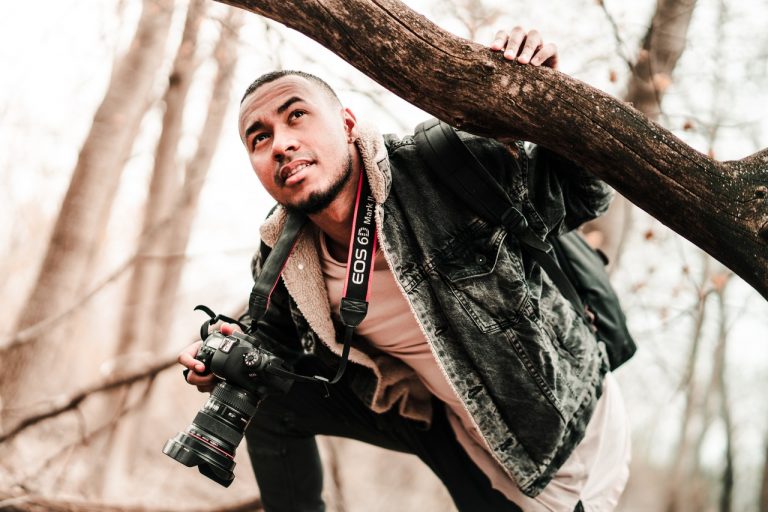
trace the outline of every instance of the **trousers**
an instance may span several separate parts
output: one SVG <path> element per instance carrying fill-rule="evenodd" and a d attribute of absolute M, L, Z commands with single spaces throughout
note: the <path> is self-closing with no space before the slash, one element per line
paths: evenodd
<path fill-rule="evenodd" d="M 459 512 L 517 512 L 521 509 L 492 487 L 488 479 L 471 460 L 457 441 L 448 421 L 442 402 L 434 398 L 433 419 L 428 430 L 421 424 L 404 418 L 394 410 L 380 414 L 372 411 L 344 384 L 344 379 L 328 388 L 314 383 L 294 382 L 289 392 L 283 395 L 270 395 L 262 400 L 245 433 L 249 454 L 266 512 L 322 512 L 326 509 L 322 499 L 323 475 L 315 434 L 350 438 L 387 449 L 417 455 L 445 485 Z M 311 373 L 305 362 L 303 373 Z"/>

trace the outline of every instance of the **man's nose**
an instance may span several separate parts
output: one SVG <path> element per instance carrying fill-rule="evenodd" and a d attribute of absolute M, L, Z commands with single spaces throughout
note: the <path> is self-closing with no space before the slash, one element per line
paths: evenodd
<path fill-rule="evenodd" d="M 275 160 L 282 160 L 286 154 L 297 151 L 299 147 L 299 143 L 294 134 L 294 133 L 289 130 L 276 131 L 273 136 L 273 144 L 272 146 L 273 156 Z"/>

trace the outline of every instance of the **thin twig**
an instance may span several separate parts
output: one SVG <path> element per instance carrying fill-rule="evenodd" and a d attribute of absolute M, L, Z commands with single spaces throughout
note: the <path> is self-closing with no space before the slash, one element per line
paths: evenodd
<path fill-rule="evenodd" d="M 635 73 L 635 66 L 632 61 L 625 55 L 623 55 L 626 44 L 621 36 L 619 27 L 614 17 L 608 10 L 603 0 L 597 2 L 602 9 L 608 21 L 612 28 L 613 34 L 617 44 L 617 48 L 619 56 L 626 64 L 631 73 Z"/>

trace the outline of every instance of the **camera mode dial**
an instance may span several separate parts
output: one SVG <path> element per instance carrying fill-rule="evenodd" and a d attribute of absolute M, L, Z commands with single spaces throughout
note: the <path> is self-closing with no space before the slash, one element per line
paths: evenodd
<path fill-rule="evenodd" d="M 262 366 L 266 361 L 266 357 L 261 353 L 257 350 L 252 350 L 244 354 L 244 364 L 249 367 Z"/>

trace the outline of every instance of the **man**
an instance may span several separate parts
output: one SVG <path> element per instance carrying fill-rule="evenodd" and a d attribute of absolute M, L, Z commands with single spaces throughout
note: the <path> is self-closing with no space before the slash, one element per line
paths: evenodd
<path fill-rule="evenodd" d="M 245 435 L 266 511 L 322 511 L 322 474 L 314 435 L 345 436 L 419 456 L 445 484 L 459 511 L 549 510 L 610 510 L 615 506 L 628 477 L 628 434 L 621 396 L 610 374 L 604 350 L 596 342 L 592 331 L 537 265 L 523 258 L 514 236 L 478 218 L 455 196 L 418 155 L 412 139 L 384 138 L 362 125 L 320 78 L 293 71 L 264 74 L 249 87 L 240 105 L 240 133 L 252 165 L 263 186 L 280 205 L 262 227 L 262 247 L 255 260 L 255 275 L 280 234 L 289 211 L 301 211 L 311 220 L 297 242 L 271 298 L 269 311 L 258 324 L 258 333 L 270 349 L 291 360 L 300 374 L 332 376 L 339 363 L 339 309 L 360 179 L 370 184 L 378 241 L 368 314 L 357 328 L 349 366 L 341 381 L 325 390 L 323 386 L 296 381 L 287 395 L 270 395 L 262 401 Z M 496 141 L 461 134 L 462 139 L 496 176 L 539 235 L 572 229 L 606 209 L 610 194 L 603 183 L 571 163 L 541 148 L 528 152 L 519 144 L 512 150 Z M 537 32 L 499 32 L 491 48 L 522 64 L 556 66 L 555 46 L 543 44 Z M 199 373 L 205 369 L 195 358 L 199 342 L 180 354 L 180 364 Z M 188 381 L 204 391 L 211 389 L 214 379 L 190 372 Z M 232 326 L 224 325 L 221 332 L 231 334 Z"/>

